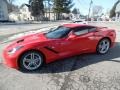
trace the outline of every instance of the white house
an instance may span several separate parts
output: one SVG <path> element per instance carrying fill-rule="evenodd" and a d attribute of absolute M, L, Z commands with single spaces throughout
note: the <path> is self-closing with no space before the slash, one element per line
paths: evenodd
<path fill-rule="evenodd" d="M 0 0 L 0 21 L 7 21 L 9 19 L 8 16 L 8 11 L 7 4 L 7 0 Z"/>
<path fill-rule="evenodd" d="M 12 21 L 20 21 L 20 15 L 19 11 L 14 11 L 10 13 L 9 14 L 9 20 Z"/>
<path fill-rule="evenodd" d="M 20 16 L 19 17 L 21 21 L 25 21 L 34 20 L 34 17 L 32 16 L 30 11 L 29 10 L 29 5 L 25 4 L 23 4 L 20 8 Z"/>
<path fill-rule="evenodd" d="M 18 11 L 14 11 L 9 14 L 9 19 L 12 21 L 27 21 L 34 20 L 34 17 L 32 16 L 30 11 L 29 10 L 29 5 L 25 4 L 21 5 L 21 6 Z"/>

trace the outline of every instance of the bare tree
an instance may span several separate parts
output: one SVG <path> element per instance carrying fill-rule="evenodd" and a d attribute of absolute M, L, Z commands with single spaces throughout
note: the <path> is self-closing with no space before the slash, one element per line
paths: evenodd
<path fill-rule="evenodd" d="M 13 8 L 15 8 L 15 5 L 14 7 L 13 2 L 16 0 L 7 0 L 8 4 L 8 11 L 9 13 L 13 11 Z"/>
<path fill-rule="evenodd" d="M 92 14 L 94 15 L 92 16 L 100 16 L 102 13 L 103 7 L 101 6 L 95 5 L 93 8 Z"/>
<path fill-rule="evenodd" d="M 15 0 L 7 0 L 8 2 L 8 3 L 12 4 Z"/>

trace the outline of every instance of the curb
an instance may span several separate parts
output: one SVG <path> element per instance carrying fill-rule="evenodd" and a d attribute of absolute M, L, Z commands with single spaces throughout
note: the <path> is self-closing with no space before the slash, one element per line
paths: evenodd
<path fill-rule="evenodd" d="M 29 24 L 46 24 L 51 22 L 54 23 L 67 22 L 72 22 L 70 20 L 66 21 L 68 20 L 59 20 L 57 21 L 44 21 L 34 22 L 36 21 L 30 22 L 22 22 L 10 23 L 0 23 L 0 25 L 16 25 Z"/>

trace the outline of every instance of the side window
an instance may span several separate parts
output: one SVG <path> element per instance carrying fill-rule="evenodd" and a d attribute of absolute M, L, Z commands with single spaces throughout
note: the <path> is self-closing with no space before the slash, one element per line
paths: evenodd
<path fill-rule="evenodd" d="M 96 31 L 96 27 L 90 27 L 89 29 L 89 33 L 90 32 Z"/>
<path fill-rule="evenodd" d="M 79 27 L 81 28 L 76 28 L 74 32 L 75 35 L 80 35 L 87 34 L 89 32 L 89 28 L 85 27 Z"/>

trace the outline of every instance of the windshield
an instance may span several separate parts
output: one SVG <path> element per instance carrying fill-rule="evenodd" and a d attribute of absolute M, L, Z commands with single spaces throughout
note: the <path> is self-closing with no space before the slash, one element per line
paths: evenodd
<path fill-rule="evenodd" d="M 58 26 L 60 27 L 56 28 L 49 32 L 45 34 L 46 37 L 52 39 L 56 39 L 66 37 L 70 31 L 70 28 L 69 28 L 62 26 Z"/>

